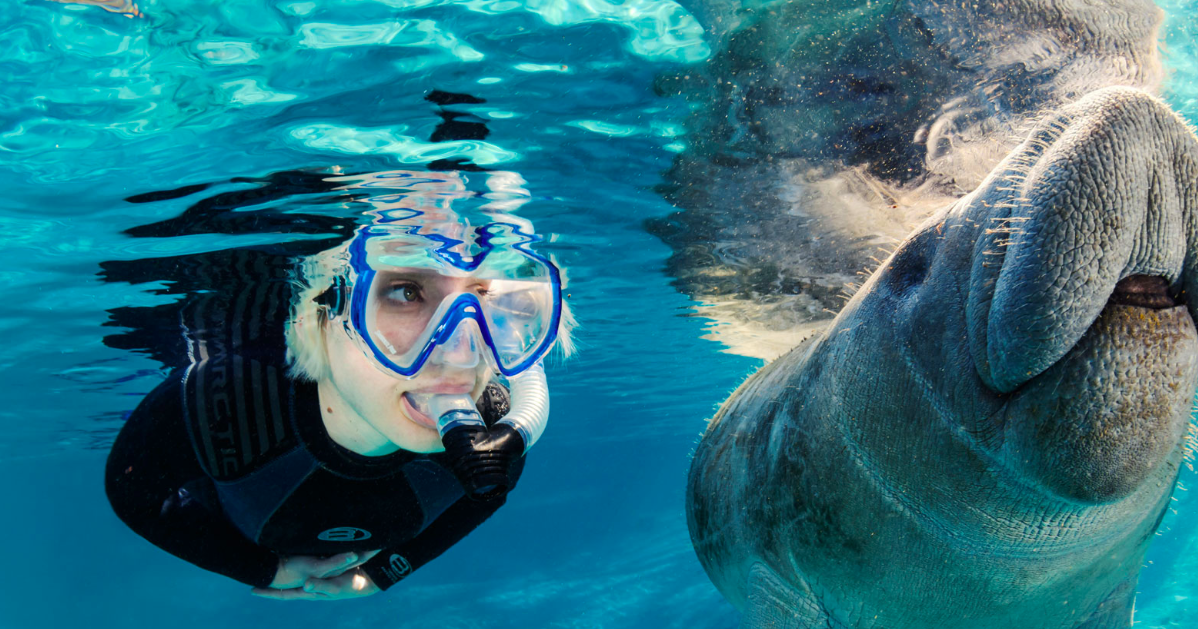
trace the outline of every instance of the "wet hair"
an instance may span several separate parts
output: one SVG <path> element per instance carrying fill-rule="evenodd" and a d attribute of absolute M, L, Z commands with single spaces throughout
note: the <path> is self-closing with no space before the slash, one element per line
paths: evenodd
<path fill-rule="evenodd" d="M 287 351 L 286 357 L 290 375 L 294 378 L 316 382 L 331 379 L 331 370 L 324 337 L 331 328 L 328 307 L 319 303 L 319 298 L 333 285 L 337 278 L 346 276 L 348 271 L 347 244 L 303 258 L 296 268 L 292 280 L 295 287 L 290 316 L 285 327 Z M 561 320 L 558 329 L 558 335 L 549 356 L 562 361 L 575 353 L 572 332 L 577 324 L 568 303 L 563 300 Z M 568 282 L 566 271 L 561 269 L 563 290 Z"/>
<path fill-rule="evenodd" d="M 302 259 L 294 272 L 293 278 L 294 290 L 290 316 L 286 322 L 284 331 L 287 348 L 286 359 L 290 375 L 294 378 L 316 382 L 331 379 L 330 364 L 324 340 L 329 321 L 328 309 L 317 303 L 318 298 L 332 286 L 334 279 L 345 274 L 344 245 Z"/>

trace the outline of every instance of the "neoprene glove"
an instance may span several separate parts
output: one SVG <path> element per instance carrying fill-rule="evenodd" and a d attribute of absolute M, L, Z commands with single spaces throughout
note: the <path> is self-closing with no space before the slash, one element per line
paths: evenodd
<path fill-rule="evenodd" d="M 480 426 L 470 425 L 453 428 L 442 439 L 451 469 L 465 490 L 467 496 L 475 500 L 491 500 L 505 495 L 512 487 L 512 468 L 525 452 L 525 443 L 518 431 L 508 424 L 496 423 L 490 429 Z"/>

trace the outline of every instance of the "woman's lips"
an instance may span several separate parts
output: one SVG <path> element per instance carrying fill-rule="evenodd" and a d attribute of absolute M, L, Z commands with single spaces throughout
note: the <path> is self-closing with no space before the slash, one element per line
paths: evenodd
<path fill-rule="evenodd" d="M 443 383 L 406 392 L 401 395 L 403 410 L 414 423 L 437 430 L 436 419 L 429 416 L 417 408 L 408 394 L 423 395 L 470 395 L 473 391 L 473 382 L 454 382 L 452 383 Z"/>

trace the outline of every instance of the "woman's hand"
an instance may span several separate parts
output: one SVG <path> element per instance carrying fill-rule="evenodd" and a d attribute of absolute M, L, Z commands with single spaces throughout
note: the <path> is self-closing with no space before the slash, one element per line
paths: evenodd
<path fill-rule="evenodd" d="M 381 591 L 359 567 L 380 551 L 375 550 L 362 553 L 345 553 L 325 558 L 306 556 L 281 557 L 276 575 L 269 588 L 254 588 L 251 594 L 281 600 L 332 600 L 367 596 Z"/>

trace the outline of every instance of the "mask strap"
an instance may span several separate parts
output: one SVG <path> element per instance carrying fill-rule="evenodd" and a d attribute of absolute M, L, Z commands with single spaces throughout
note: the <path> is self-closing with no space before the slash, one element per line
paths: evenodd
<path fill-rule="evenodd" d="M 346 292 L 347 286 L 344 278 L 338 275 L 329 288 L 313 299 L 313 302 L 328 309 L 330 318 L 337 318 L 343 315 L 346 302 Z"/>

